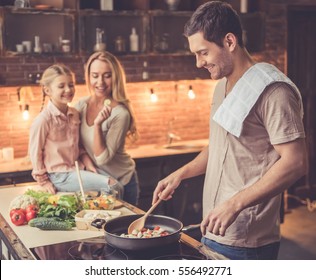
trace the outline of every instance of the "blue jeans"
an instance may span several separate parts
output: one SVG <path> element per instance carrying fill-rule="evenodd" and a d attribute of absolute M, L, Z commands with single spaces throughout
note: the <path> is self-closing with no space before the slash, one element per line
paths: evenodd
<path fill-rule="evenodd" d="M 57 172 L 48 174 L 50 180 L 56 188 L 58 192 L 73 192 L 80 191 L 80 187 L 78 177 L 76 171 L 71 171 L 69 172 Z M 89 191 L 98 191 L 102 188 L 111 189 L 108 183 L 110 175 L 93 173 L 93 172 L 82 170 L 80 170 L 80 173 L 84 190 Z M 120 183 L 116 182 L 118 183 L 110 186 L 115 188 L 115 186 Z"/>
<path fill-rule="evenodd" d="M 255 248 L 238 247 L 221 244 L 204 237 L 202 237 L 201 242 L 213 250 L 225 256 L 230 259 L 235 260 L 277 260 L 280 245 L 280 241 L 263 246 Z"/>
<path fill-rule="evenodd" d="M 130 181 L 124 187 L 124 193 L 123 200 L 133 205 L 137 205 L 139 196 L 139 185 L 138 176 L 136 172 L 137 171 L 135 171 Z"/>

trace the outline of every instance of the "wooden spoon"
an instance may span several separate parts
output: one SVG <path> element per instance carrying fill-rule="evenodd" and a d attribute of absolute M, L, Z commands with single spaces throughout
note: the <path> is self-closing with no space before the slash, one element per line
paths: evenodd
<path fill-rule="evenodd" d="M 76 170 L 79 183 L 80 187 L 80 189 L 82 196 L 83 202 L 85 203 L 86 201 L 84 192 L 83 187 L 82 181 L 80 173 L 78 161 L 75 161 Z"/>
<path fill-rule="evenodd" d="M 149 215 L 158 205 L 161 201 L 161 199 L 160 199 L 155 203 L 154 203 L 148 211 L 141 217 L 137 219 L 130 224 L 128 228 L 128 234 L 131 234 L 136 228 L 136 230 L 140 230 L 144 227 L 145 223 L 146 220 Z"/>

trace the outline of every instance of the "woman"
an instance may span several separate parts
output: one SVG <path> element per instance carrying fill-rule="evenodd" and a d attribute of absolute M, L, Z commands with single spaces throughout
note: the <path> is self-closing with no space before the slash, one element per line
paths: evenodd
<path fill-rule="evenodd" d="M 35 180 L 52 194 L 57 191 L 68 192 L 80 191 L 79 182 L 75 168 L 75 161 L 77 161 L 80 169 L 86 168 L 91 171 L 81 170 L 81 176 L 85 190 L 98 190 L 102 188 L 110 190 L 110 186 L 116 188 L 119 183 L 114 179 L 105 174 L 104 175 L 98 174 L 91 160 L 83 149 L 79 148 L 79 135 L 80 121 L 79 114 L 75 109 L 68 106 L 75 94 L 74 79 L 74 74 L 65 66 L 58 63 L 47 68 L 43 74 L 40 83 L 42 87 L 43 95 L 43 103 L 47 95 L 50 99 L 47 106 L 35 119 L 32 124 L 30 131 L 29 151 L 33 169 L 32 174 Z"/>
<path fill-rule="evenodd" d="M 126 153 L 125 146 L 126 136 L 132 141 L 136 141 L 138 137 L 134 114 L 130 102 L 126 97 L 125 80 L 125 73 L 118 59 L 110 53 L 105 51 L 92 53 L 86 64 L 85 71 L 85 78 L 90 96 L 82 98 L 76 105 L 77 110 L 81 113 L 81 137 L 83 145 L 97 167 L 114 177 L 124 186 L 123 191 L 123 200 L 135 205 L 138 201 L 139 187 L 135 164 L 134 160 Z"/>

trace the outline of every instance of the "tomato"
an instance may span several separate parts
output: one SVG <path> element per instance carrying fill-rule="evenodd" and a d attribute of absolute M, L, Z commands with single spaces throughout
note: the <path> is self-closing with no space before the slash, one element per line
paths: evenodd
<path fill-rule="evenodd" d="M 26 211 L 24 209 L 20 208 L 15 208 L 14 210 L 13 208 L 10 212 L 10 216 L 11 218 L 13 214 L 18 213 L 18 214 L 21 213 L 25 215 L 26 213 Z"/>
<path fill-rule="evenodd" d="M 26 213 L 30 212 L 31 211 L 39 212 L 37 211 L 39 210 L 37 205 L 33 204 L 29 204 L 31 205 L 28 205 L 25 211 L 26 211 Z"/>
<path fill-rule="evenodd" d="M 30 211 L 26 212 L 26 221 L 28 222 L 33 219 L 37 217 L 37 211 L 32 210 L 28 210 Z"/>
<path fill-rule="evenodd" d="M 12 214 L 11 219 L 12 223 L 18 226 L 26 224 L 27 220 L 26 222 L 26 217 L 24 213 L 22 212 L 16 212 Z"/>

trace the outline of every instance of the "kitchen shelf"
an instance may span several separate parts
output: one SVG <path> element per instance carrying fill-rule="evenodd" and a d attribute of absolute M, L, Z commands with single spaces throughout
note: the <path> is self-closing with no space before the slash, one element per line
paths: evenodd
<path fill-rule="evenodd" d="M 2 55 L 8 55 L 14 53 L 16 54 L 16 45 L 21 43 L 23 41 L 32 41 L 32 51 L 34 47 L 34 37 L 39 35 L 42 48 L 44 44 L 48 44 L 48 50 L 42 50 L 50 53 L 59 52 L 58 47 L 60 37 L 70 40 L 72 53 L 76 52 L 77 41 L 76 36 L 76 14 L 75 10 L 56 10 L 58 9 L 41 10 L 29 8 L 19 9 L 12 7 L 0 7 L 0 25 L 1 31 L 0 50 Z"/>
<path fill-rule="evenodd" d="M 93 52 L 93 49 L 96 42 L 96 28 L 101 28 L 104 32 L 104 43 L 106 43 L 106 49 L 114 54 L 119 55 L 123 53 L 116 53 L 115 46 L 115 39 L 120 36 L 125 39 L 126 52 L 123 54 L 134 54 L 129 51 L 129 37 L 132 27 L 135 27 L 139 38 L 139 50 L 138 54 L 146 53 L 148 44 L 148 25 L 149 19 L 147 13 L 140 11 L 109 11 L 87 10 L 79 11 L 80 49 L 80 53 L 84 54 Z"/>
<path fill-rule="evenodd" d="M 179 53 L 188 52 L 189 48 L 187 40 L 183 34 L 184 26 L 191 16 L 192 12 L 179 11 L 175 12 L 165 11 L 149 11 L 150 19 L 150 33 L 150 41 L 151 43 L 150 50 L 155 53 Z"/>

